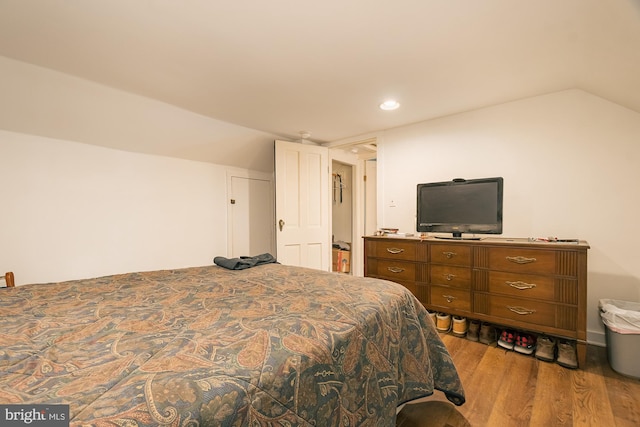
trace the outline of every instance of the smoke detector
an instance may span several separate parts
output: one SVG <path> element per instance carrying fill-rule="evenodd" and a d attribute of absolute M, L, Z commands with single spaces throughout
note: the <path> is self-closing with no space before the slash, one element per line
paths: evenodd
<path fill-rule="evenodd" d="M 310 138 L 311 137 L 311 133 L 308 131 L 300 131 L 299 133 L 301 137 L 302 140 L 305 140 Z"/>

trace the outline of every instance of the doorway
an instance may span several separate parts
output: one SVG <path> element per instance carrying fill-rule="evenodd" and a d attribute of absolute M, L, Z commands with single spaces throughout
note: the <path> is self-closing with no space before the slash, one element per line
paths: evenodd
<path fill-rule="evenodd" d="M 354 186 L 354 166 L 350 164 L 344 163 L 336 160 L 332 160 L 331 195 L 332 207 L 331 205 L 332 219 L 332 271 L 343 273 L 352 274 L 351 263 L 352 245 L 354 234 Z"/>
<path fill-rule="evenodd" d="M 335 255 L 341 255 L 340 260 L 344 269 L 345 265 L 344 256 L 348 256 L 348 273 L 357 276 L 364 276 L 364 247 L 363 236 L 374 234 L 377 227 L 376 184 L 376 163 L 377 147 L 375 137 L 330 147 L 331 183 L 331 215 L 332 221 L 331 228 L 333 239 L 332 249 L 333 261 L 337 261 Z M 344 242 L 348 243 L 349 253 L 335 254 L 336 249 L 342 251 L 342 246 L 338 246 Z"/>

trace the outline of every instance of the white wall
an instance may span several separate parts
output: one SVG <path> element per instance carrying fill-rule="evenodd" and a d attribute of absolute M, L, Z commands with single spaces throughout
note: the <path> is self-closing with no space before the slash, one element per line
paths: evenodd
<path fill-rule="evenodd" d="M 162 102 L 95 83 L 49 69 L 39 67 L 0 56 L 0 129 L 20 133 L 85 143 L 133 152 L 160 155 L 273 173 L 273 142 L 277 136 L 203 116 Z"/>
<path fill-rule="evenodd" d="M 637 245 L 640 234 L 638 219 L 640 211 L 640 114 L 579 90 L 568 90 L 420 123 L 387 131 L 379 142 L 378 167 L 379 227 L 398 227 L 403 231 L 415 231 L 416 184 L 423 182 L 444 181 L 456 178 L 504 177 L 504 237 L 541 237 L 552 236 L 584 239 L 590 243 L 588 274 L 588 338 L 590 342 L 603 343 L 604 338 L 597 305 L 601 297 L 640 301 L 640 251 Z"/>
<path fill-rule="evenodd" d="M 0 214 L 0 272 L 15 271 L 17 284 L 56 281 L 120 273 L 211 264 L 214 256 L 227 254 L 226 167 L 208 163 L 135 153 L 30 135 L 0 131 L 0 192 L 3 204 Z"/>

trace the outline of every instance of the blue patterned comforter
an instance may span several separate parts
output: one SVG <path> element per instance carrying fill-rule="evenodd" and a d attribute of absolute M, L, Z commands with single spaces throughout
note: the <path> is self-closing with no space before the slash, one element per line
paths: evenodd
<path fill-rule="evenodd" d="M 34 284 L 0 290 L 0 403 L 31 404 L 70 404 L 71 426 L 374 426 L 394 426 L 397 405 L 442 390 L 456 405 L 464 403 L 464 392 L 452 361 L 422 305 L 402 286 L 391 282 L 274 264 L 234 272 L 215 266 L 128 274 L 51 284 Z"/>

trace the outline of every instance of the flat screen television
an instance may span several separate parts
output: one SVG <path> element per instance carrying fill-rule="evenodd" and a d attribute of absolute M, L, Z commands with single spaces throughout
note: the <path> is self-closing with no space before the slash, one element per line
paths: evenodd
<path fill-rule="evenodd" d="M 447 238 L 463 239 L 462 233 L 477 234 L 502 234 L 503 194 L 503 178 L 499 177 L 467 180 L 458 178 L 451 181 L 417 184 L 417 232 L 452 233 L 451 237 L 441 236 Z"/>

